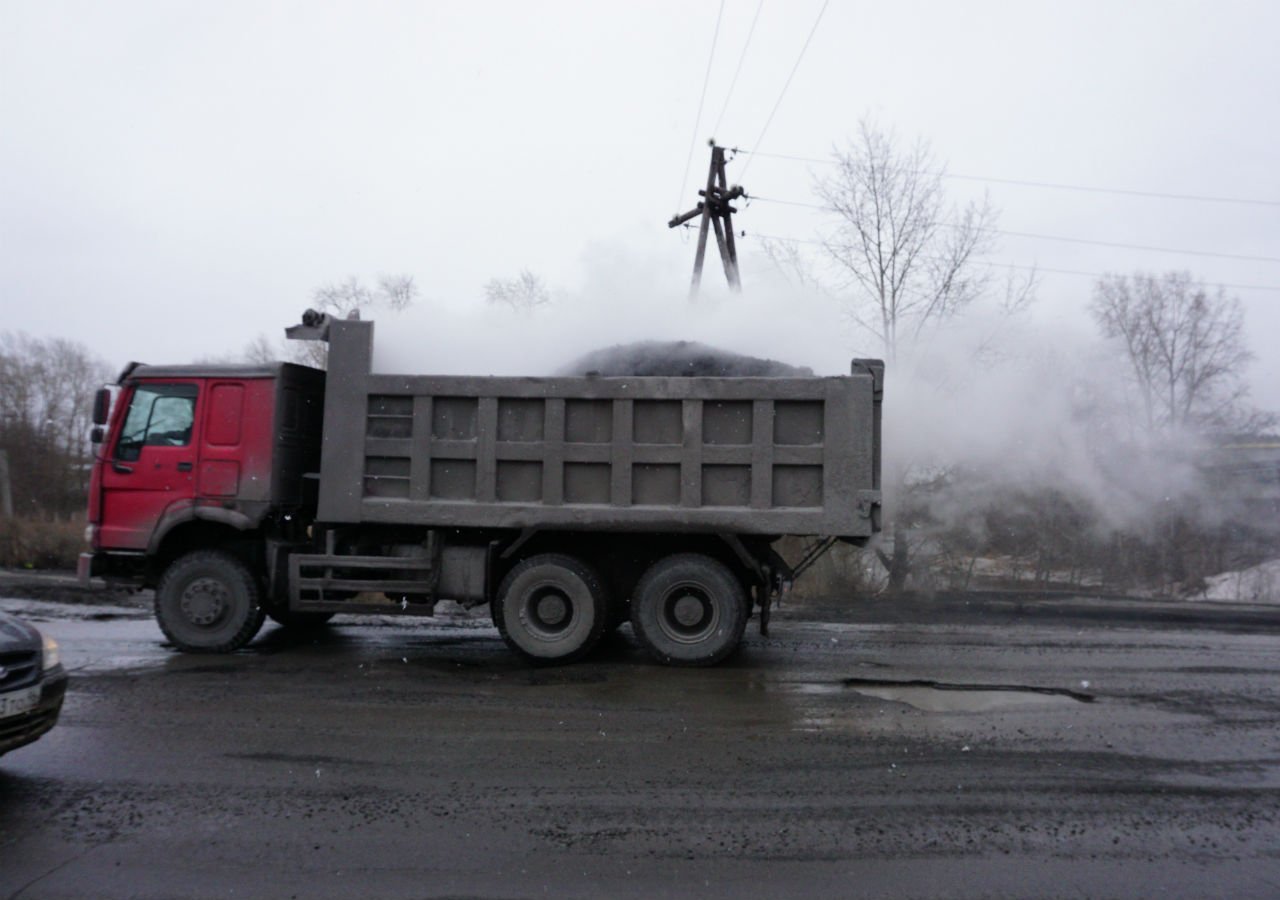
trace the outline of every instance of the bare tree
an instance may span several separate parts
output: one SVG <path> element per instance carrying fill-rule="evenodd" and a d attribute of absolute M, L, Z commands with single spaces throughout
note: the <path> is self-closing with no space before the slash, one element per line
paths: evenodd
<path fill-rule="evenodd" d="M 943 171 L 925 140 L 906 145 L 865 118 L 852 142 L 835 154 L 835 173 L 817 180 L 815 189 L 836 221 L 822 245 L 839 278 L 830 292 L 842 301 L 848 317 L 876 337 L 891 364 L 899 358 L 899 352 L 919 340 L 927 329 L 962 312 L 989 289 L 988 270 L 978 258 L 992 246 L 995 212 L 986 201 L 959 206 L 949 202 L 943 189 Z M 885 480 L 890 487 L 892 550 L 874 549 L 887 572 L 889 592 L 903 591 L 914 566 L 910 529 L 920 524 L 913 495 L 920 490 L 910 460 L 899 459 Z M 1035 284 L 1034 275 L 1021 284 L 1009 281 L 1003 306 L 1006 313 L 1017 312 L 1031 300 Z M 767 249 L 781 269 L 805 276 L 794 251 Z"/>
<path fill-rule="evenodd" d="M 83 509 L 88 473 L 87 466 L 92 394 L 110 376 L 106 364 L 91 355 L 85 347 L 69 340 L 56 338 L 43 340 L 6 332 L 0 336 L 0 447 L 8 451 L 15 512 L 22 514 L 69 516 Z"/>
<path fill-rule="evenodd" d="M 241 355 L 244 362 L 255 365 L 269 364 L 280 359 L 284 355 L 279 347 L 265 334 L 260 334 L 246 345 Z"/>
<path fill-rule="evenodd" d="M 378 296 L 392 312 L 401 312 L 411 305 L 418 298 L 418 291 L 412 276 L 402 274 L 398 275 L 383 275 L 378 278 Z"/>
<path fill-rule="evenodd" d="M 802 250 L 795 240 L 775 238 L 761 238 L 760 246 L 766 257 L 787 282 L 803 288 L 819 292 L 825 295 L 829 293 L 829 289 L 815 271 L 811 261 Z"/>
<path fill-rule="evenodd" d="M 956 207 L 948 204 L 942 185 L 942 172 L 928 144 L 920 140 L 907 147 L 866 119 L 861 121 L 857 138 L 844 150 L 836 153 L 837 173 L 817 181 L 817 192 L 839 219 L 834 233 L 825 243 L 826 252 L 842 274 L 849 316 L 879 338 L 890 361 L 895 360 L 902 342 L 916 340 L 926 327 L 957 313 L 983 293 L 988 278 L 976 259 L 990 247 L 995 214 L 987 202 Z"/>
<path fill-rule="evenodd" d="M 357 276 L 349 276 L 346 280 L 319 286 L 313 293 L 313 301 L 316 309 L 339 318 L 358 318 L 379 307 L 394 312 L 400 312 L 412 305 L 420 295 L 411 275 L 379 275 L 377 287 L 369 288 Z M 295 362 L 320 368 L 327 367 L 327 344 L 316 341 L 299 341 L 291 350 Z M 263 349 L 255 343 L 245 350 L 251 356 Z"/>
<path fill-rule="evenodd" d="M 1237 298 L 1228 296 L 1222 288 L 1211 290 L 1185 272 L 1172 271 L 1160 275 L 1138 272 L 1132 276 L 1108 275 L 1096 282 L 1091 312 L 1106 336 L 1120 341 L 1144 410 L 1147 429 L 1189 427 L 1234 427 L 1251 414 L 1244 405 L 1247 392 L 1242 372 L 1253 357 L 1244 344 L 1243 310 Z"/>
<path fill-rule="evenodd" d="M 342 281 L 319 286 L 313 293 L 313 299 L 317 309 L 339 317 L 358 317 L 379 305 L 397 313 L 411 305 L 418 295 L 414 279 L 407 275 L 384 275 L 379 277 L 377 287 L 369 288 L 353 275 Z"/>
<path fill-rule="evenodd" d="M 525 268 L 516 277 L 509 279 L 491 279 L 484 287 L 487 304 L 506 306 L 515 312 L 529 313 L 540 307 L 548 305 L 551 301 L 550 291 L 540 277 Z"/>
<path fill-rule="evenodd" d="M 284 359 L 294 353 L 294 348 L 285 346 L 282 341 L 273 341 L 266 333 L 262 333 L 243 346 L 242 350 L 226 353 L 201 355 L 193 360 L 194 364 L 210 366 L 237 365 L 267 365 Z"/>

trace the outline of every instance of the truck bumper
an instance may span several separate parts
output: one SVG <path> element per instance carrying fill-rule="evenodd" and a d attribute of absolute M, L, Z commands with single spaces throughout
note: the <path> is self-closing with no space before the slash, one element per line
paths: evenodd
<path fill-rule="evenodd" d="M 135 588 L 143 586 L 146 558 L 144 554 L 137 552 L 107 551 L 100 550 L 96 552 L 85 552 L 80 554 L 77 561 L 77 581 L 83 587 L 91 587 L 91 578 L 100 578 L 113 585 Z"/>

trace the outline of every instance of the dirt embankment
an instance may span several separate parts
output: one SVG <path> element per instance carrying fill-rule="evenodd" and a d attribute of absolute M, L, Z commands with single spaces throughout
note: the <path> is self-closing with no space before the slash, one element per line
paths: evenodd
<path fill-rule="evenodd" d="M 73 572 L 40 570 L 0 569 L 0 596 L 47 601 L 69 604 L 109 604 L 133 607 L 150 606 L 150 592 L 139 592 L 109 587 L 98 578 L 88 587 L 81 586 Z"/>

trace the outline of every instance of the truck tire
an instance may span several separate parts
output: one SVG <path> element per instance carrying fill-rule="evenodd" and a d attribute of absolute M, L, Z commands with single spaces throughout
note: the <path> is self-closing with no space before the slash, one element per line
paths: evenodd
<path fill-rule="evenodd" d="M 745 588 L 729 568 L 717 560 L 701 554 L 676 554 L 656 561 L 642 576 L 634 592 L 631 605 L 631 620 L 635 634 L 643 646 L 661 663 L 681 666 L 709 666 L 720 662 L 739 646 L 749 614 L 749 604 Z"/>
<path fill-rule="evenodd" d="M 227 653 L 243 647 L 256 635 L 266 616 L 260 604 L 260 593 L 257 581 L 247 567 L 235 557 L 216 551 L 196 551 L 176 559 L 162 575 L 155 591 L 155 607 L 158 624 L 170 642 L 184 652 Z"/>
<path fill-rule="evenodd" d="M 556 554 L 540 554 L 521 561 L 503 579 L 494 602 L 493 619 L 508 647 L 532 661 L 542 663 L 566 663 L 581 658 L 597 644 L 607 625 L 610 604 L 602 581 L 590 566 L 573 557 Z"/>

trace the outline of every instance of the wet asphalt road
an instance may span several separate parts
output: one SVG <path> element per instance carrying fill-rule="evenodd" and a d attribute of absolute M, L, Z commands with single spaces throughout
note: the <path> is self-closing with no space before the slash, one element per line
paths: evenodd
<path fill-rule="evenodd" d="M 0 898 L 167 897 L 395 897 L 1169 896 L 1280 897 L 1280 614 L 1212 615 L 1201 622 L 1137 613 L 1119 619 L 1085 603 L 1051 614 L 965 609 L 941 616 L 921 606 L 839 624 L 779 618 L 770 640 L 754 635 L 730 663 L 709 671 L 667 669 L 649 663 L 624 632 L 585 664 L 532 670 L 516 662 L 484 623 L 362 620 L 301 641 L 269 626 L 250 649 L 225 658 L 171 653 L 142 611 L 47 606 L 10 599 L 0 607 L 42 616 L 75 673 L 60 725 L 40 742 L 0 759 Z"/>

